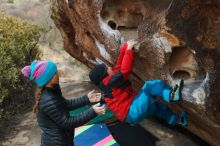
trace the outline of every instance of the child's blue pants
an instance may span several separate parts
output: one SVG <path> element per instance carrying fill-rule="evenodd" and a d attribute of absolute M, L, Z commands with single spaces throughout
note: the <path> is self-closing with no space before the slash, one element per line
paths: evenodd
<path fill-rule="evenodd" d="M 163 82 L 164 81 L 158 80 L 149 80 L 147 81 L 146 81 L 141 90 L 138 94 L 133 100 L 130 106 L 130 108 L 126 118 L 126 122 L 133 124 L 135 124 L 139 122 L 145 118 L 146 116 L 150 116 L 153 115 L 164 120 L 170 125 L 174 125 L 178 122 L 179 116 L 168 108 L 167 106 L 155 100 L 155 97 L 160 97 L 164 100 L 168 102 L 169 102 L 169 96 L 171 89 L 172 88 Z"/>

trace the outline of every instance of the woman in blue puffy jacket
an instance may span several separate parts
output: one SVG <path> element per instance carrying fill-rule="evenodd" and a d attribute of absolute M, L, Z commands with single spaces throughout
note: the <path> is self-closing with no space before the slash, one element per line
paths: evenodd
<path fill-rule="evenodd" d="M 59 76 L 56 64 L 51 61 L 35 61 L 29 66 L 25 66 L 22 70 L 22 74 L 26 77 L 35 82 L 39 88 L 35 96 L 35 104 L 32 110 L 37 114 L 37 118 L 38 124 L 41 130 L 41 146 L 73 146 L 74 128 L 85 124 L 95 117 L 98 114 L 105 114 L 105 106 L 99 107 L 98 104 L 93 105 L 90 109 L 84 111 L 73 117 L 69 115 L 69 111 L 83 106 L 89 103 L 94 102 L 99 102 L 101 97 L 101 93 L 96 93 L 93 91 L 89 92 L 88 95 L 83 96 L 78 98 L 67 100 L 63 97 L 59 84 Z"/>

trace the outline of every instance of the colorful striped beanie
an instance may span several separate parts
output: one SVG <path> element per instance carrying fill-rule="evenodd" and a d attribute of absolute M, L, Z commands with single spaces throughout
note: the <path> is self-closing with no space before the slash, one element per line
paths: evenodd
<path fill-rule="evenodd" d="M 36 86 L 41 87 L 48 83 L 55 74 L 56 74 L 57 70 L 57 66 L 54 62 L 50 61 L 36 61 L 36 60 L 32 62 L 31 65 L 26 66 L 21 70 L 22 74 L 26 77 L 30 77 L 28 78 L 33 81 L 38 85 Z"/>

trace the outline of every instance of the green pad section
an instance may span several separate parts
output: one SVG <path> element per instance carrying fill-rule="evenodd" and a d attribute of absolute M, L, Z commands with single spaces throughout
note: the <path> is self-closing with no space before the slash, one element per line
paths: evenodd
<path fill-rule="evenodd" d="M 86 124 L 88 125 L 97 123 L 105 121 L 103 122 L 108 123 L 109 123 L 113 121 L 116 121 L 116 119 L 113 114 L 109 109 L 107 109 L 105 114 L 103 115 L 99 115 L 97 116 L 88 123 Z M 70 115 L 73 116 L 74 116 L 80 113 L 81 112 L 82 112 L 90 108 L 90 106 L 86 106 L 70 111 Z"/>

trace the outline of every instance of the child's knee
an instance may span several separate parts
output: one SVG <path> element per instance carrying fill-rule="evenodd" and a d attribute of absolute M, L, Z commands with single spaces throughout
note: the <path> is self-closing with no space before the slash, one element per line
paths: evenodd
<path fill-rule="evenodd" d="M 150 87 L 151 89 L 151 85 L 152 86 L 158 81 L 156 80 L 148 80 L 146 81 L 145 82 L 143 86 L 142 85 L 142 90 L 143 90 L 147 91 Z"/>
<path fill-rule="evenodd" d="M 161 80 L 147 80 L 146 82 L 145 80 L 145 84 L 153 85 L 156 84 L 163 84 L 165 83 Z"/>

